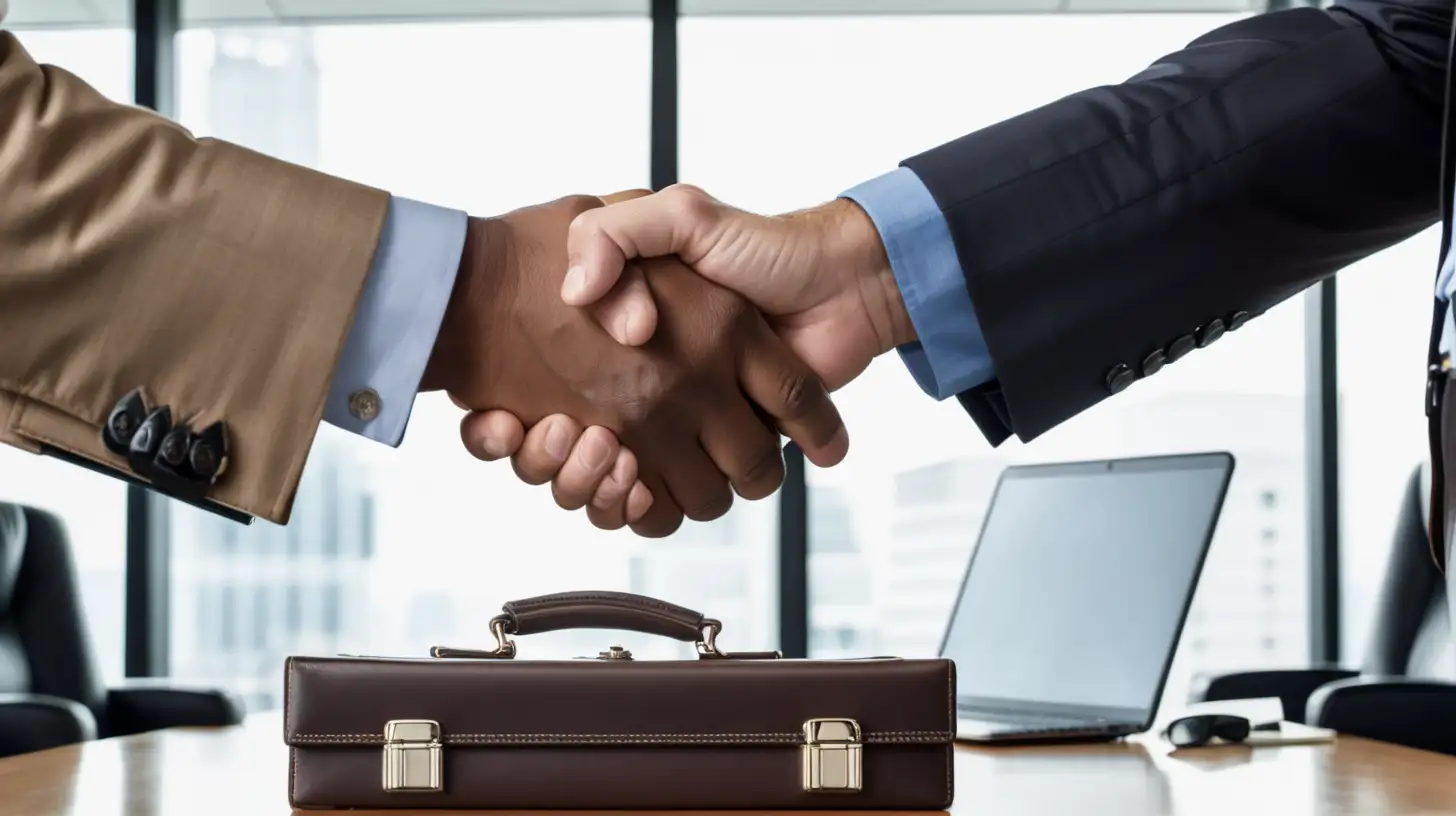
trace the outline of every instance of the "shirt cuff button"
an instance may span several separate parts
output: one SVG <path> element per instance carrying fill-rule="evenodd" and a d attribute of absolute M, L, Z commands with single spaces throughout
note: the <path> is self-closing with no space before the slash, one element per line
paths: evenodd
<path fill-rule="evenodd" d="M 377 418 L 381 409 L 381 397 L 372 389 L 365 388 L 355 391 L 350 395 L 348 405 L 350 413 L 357 419 L 367 422 Z"/>

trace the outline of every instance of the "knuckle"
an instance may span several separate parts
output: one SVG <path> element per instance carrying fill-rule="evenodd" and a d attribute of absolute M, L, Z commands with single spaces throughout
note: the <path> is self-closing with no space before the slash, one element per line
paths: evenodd
<path fill-rule="evenodd" d="M 639 536 L 645 538 L 665 538 L 677 532 L 683 521 L 682 515 L 675 514 L 672 518 L 659 521 L 655 520 L 651 522 L 644 521 L 633 524 L 631 529 Z"/>
<path fill-rule="evenodd" d="M 588 509 L 588 518 L 593 525 L 599 529 L 611 531 L 617 530 L 624 526 L 626 522 L 618 515 L 592 507 Z"/>
<path fill-rule="evenodd" d="M 694 521 L 701 522 L 713 521 L 725 515 L 731 508 L 733 504 L 733 493 L 725 485 L 724 489 L 714 491 L 699 497 L 695 497 L 683 507 L 683 512 L 686 517 Z"/>
<path fill-rule="evenodd" d="M 670 536 L 680 528 L 684 519 L 683 513 L 672 500 L 658 499 L 641 518 L 630 524 L 631 529 L 640 536 L 652 538 L 660 538 Z"/>
<path fill-rule="evenodd" d="M 670 186 L 663 191 L 663 195 L 668 199 L 673 208 L 686 215 L 693 220 L 700 220 L 708 217 L 712 214 L 715 202 L 704 190 L 691 184 L 679 183 Z"/>
<path fill-rule="evenodd" d="M 670 185 L 662 191 L 664 195 L 668 195 L 674 198 L 683 200 L 690 199 L 702 199 L 707 198 L 707 193 L 701 188 L 693 184 L 684 182 L 679 182 Z"/>
<path fill-rule="evenodd" d="M 740 492 L 744 493 L 746 498 L 761 498 L 771 494 L 781 486 L 785 473 L 781 450 L 774 440 L 766 439 L 764 444 L 758 446 L 740 477 Z"/>
<path fill-rule="evenodd" d="M 602 206 L 601 200 L 594 196 L 579 194 L 572 194 L 564 197 L 556 202 L 568 212 L 572 213 L 574 217 L 578 217 Z"/>
<path fill-rule="evenodd" d="M 552 475 L 548 472 L 543 474 L 543 469 L 521 457 L 514 457 L 512 461 L 513 469 L 519 479 L 529 485 L 538 486 L 550 481 Z"/>
<path fill-rule="evenodd" d="M 797 419 L 802 417 L 810 408 L 818 391 L 817 383 L 813 375 L 803 372 L 794 372 L 786 377 L 780 385 L 779 399 L 783 413 L 788 418 Z"/>
<path fill-rule="evenodd" d="M 559 481 L 552 484 L 552 495 L 560 509 L 571 510 L 579 509 L 586 504 L 580 495 L 581 492 L 562 485 Z"/>

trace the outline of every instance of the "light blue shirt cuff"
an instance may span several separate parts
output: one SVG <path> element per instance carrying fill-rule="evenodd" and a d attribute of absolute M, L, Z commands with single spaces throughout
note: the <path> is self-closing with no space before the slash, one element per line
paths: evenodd
<path fill-rule="evenodd" d="M 994 369 L 966 284 L 946 219 L 924 183 L 908 168 L 903 167 L 862 183 L 842 195 L 855 202 L 871 217 L 881 237 L 906 307 L 919 339 L 897 349 L 920 388 L 937 399 L 945 399 L 995 378 Z"/>
<path fill-rule="evenodd" d="M 391 446 L 398 446 L 404 437 L 418 388 L 431 354 L 455 281 L 464 245 L 468 218 L 465 213 L 397 197 L 392 197 L 373 263 L 360 298 L 349 334 L 335 370 L 325 408 L 324 421 L 339 428 Z M 350 409 L 353 395 L 370 389 L 378 396 L 378 411 L 369 419 L 367 411 L 358 416 Z"/>

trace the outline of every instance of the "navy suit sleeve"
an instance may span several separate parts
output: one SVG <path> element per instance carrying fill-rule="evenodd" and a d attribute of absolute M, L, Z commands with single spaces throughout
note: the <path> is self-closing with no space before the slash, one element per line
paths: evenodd
<path fill-rule="evenodd" d="M 1121 84 L 1088 89 L 905 160 L 925 184 L 947 220 L 996 377 L 956 395 L 994 445 L 1012 435 L 1028 441 L 1158 370 L 1337 270 L 1414 234 L 1439 219 L 1441 117 L 1452 10 L 1450 0 L 1349 0 L 1327 9 L 1304 8 L 1261 15 L 1215 29 Z"/>

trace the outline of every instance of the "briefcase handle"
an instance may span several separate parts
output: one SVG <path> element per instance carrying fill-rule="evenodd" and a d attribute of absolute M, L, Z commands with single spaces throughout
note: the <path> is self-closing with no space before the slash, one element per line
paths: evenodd
<path fill-rule="evenodd" d="M 497 642 L 494 650 L 485 651 L 436 646 L 431 649 L 431 656 L 441 658 L 461 657 L 467 658 L 508 659 L 515 657 L 516 647 L 510 635 L 523 636 L 570 629 L 607 629 L 632 631 L 696 643 L 701 658 L 756 658 L 779 657 L 778 653 L 737 653 L 730 655 L 717 649 L 716 640 L 722 628 L 722 622 L 705 617 L 702 613 L 658 599 L 636 594 L 611 591 L 579 591 L 542 595 L 508 602 L 502 605 L 502 613 L 491 620 L 490 626 Z"/>

